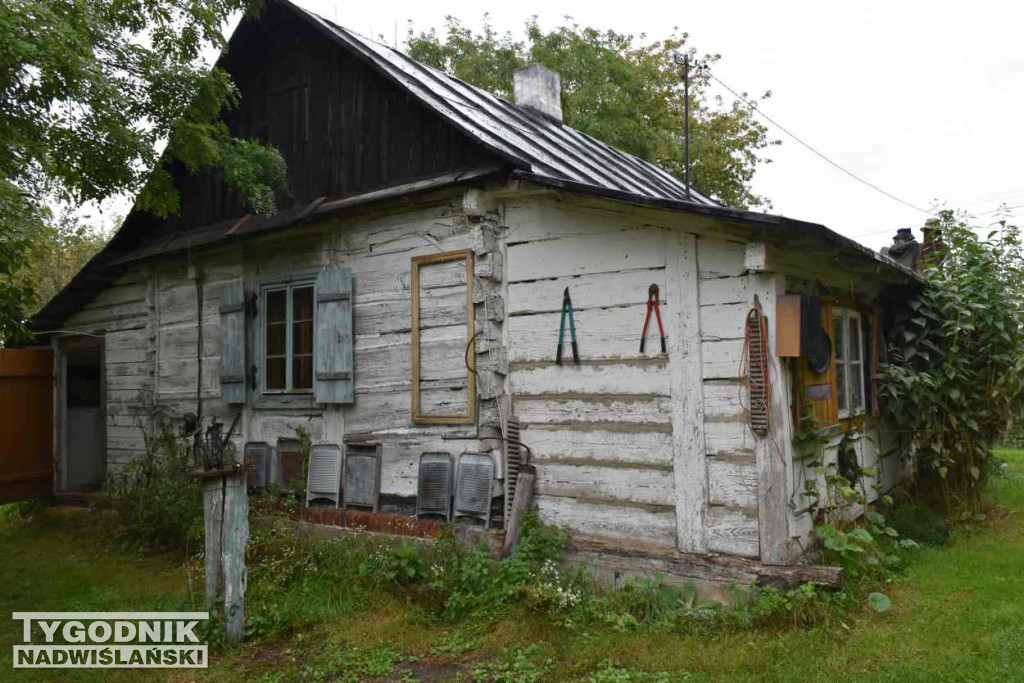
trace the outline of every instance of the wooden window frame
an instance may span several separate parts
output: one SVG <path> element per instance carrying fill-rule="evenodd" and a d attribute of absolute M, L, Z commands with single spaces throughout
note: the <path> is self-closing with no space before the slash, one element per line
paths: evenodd
<path fill-rule="evenodd" d="M 466 249 L 414 257 L 411 263 L 411 341 L 412 365 L 412 421 L 416 424 L 474 424 L 476 414 L 475 355 L 475 306 L 473 300 L 474 259 L 472 250 Z M 467 347 L 465 355 L 470 359 L 471 368 L 467 368 L 467 413 L 460 415 L 425 415 L 420 412 L 420 271 L 421 266 L 457 261 L 464 260 L 466 267 L 467 325 Z"/>
<path fill-rule="evenodd" d="M 315 281 L 294 281 L 274 284 L 266 284 L 261 287 L 259 295 L 260 306 L 259 331 L 262 343 L 259 361 L 259 390 L 262 395 L 269 396 L 289 395 L 294 396 L 302 396 L 314 394 L 315 387 L 311 385 L 308 390 L 297 390 L 293 389 L 294 357 L 294 290 L 307 288 L 311 290 L 312 298 L 312 308 L 310 322 L 312 326 L 314 338 L 310 355 L 311 368 L 314 362 L 315 346 L 316 292 Z M 285 388 L 280 390 L 271 390 L 267 388 L 267 321 L 266 317 L 267 305 L 267 295 L 279 291 L 285 292 Z"/>
<path fill-rule="evenodd" d="M 248 378 L 249 364 L 256 366 L 256 386 L 248 388 L 249 404 L 256 409 L 306 408 L 315 406 L 316 292 L 316 278 L 322 268 L 305 268 L 292 271 L 256 276 L 250 276 L 247 280 L 247 291 L 257 295 L 257 308 L 256 315 L 247 320 L 247 342 L 252 353 L 246 369 Z M 313 390 L 300 392 L 278 391 L 265 392 L 266 371 L 265 314 L 266 310 L 264 292 L 271 289 L 310 286 L 314 288 L 313 349 L 314 383 Z"/>
<path fill-rule="evenodd" d="M 844 343 L 842 369 L 838 360 L 838 349 L 833 348 L 833 364 L 835 368 L 833 387 L 837 409 L 836 414 L 840 420 L 861 416 L 867 413 L 866 397 L 864 377 L 865 349 L 863 334 L 863 316 L 857 310 L 835 307 L 832 312 L 834 328 L 835 321 L 842 320 Z M 847 405 L 846 409 L 838 409 L 839 395 L 839 386 L 838 375 L 841 370 L 844 374 L 844 386 Z M 859 382 L 861 399 L 859 406 L 853 406 L 852 380 Z M 852 361 L 852 342 L 859 346 L 858 361 Z M 851 320 L 857 320 L 857 335 L 851 334 L 850 325 Z M 852 364 L 857 366 L 856 372 L 851 371 Z"/>

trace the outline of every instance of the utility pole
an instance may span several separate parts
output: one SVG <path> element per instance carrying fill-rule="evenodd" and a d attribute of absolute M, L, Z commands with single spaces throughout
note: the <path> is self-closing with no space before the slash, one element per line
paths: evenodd
<path fill-rule="evenodd" d="M 689 103 L 689 85 L 690 75 L 689 56 L 684 54 L 683 69 L 684 91 L 684 133 L 685 155 L 684 165 L 685 175 L 686 197 L 687 201 L 691 201 L 690 164 L 690 141 L 689 126 L 690 120 Z"/>

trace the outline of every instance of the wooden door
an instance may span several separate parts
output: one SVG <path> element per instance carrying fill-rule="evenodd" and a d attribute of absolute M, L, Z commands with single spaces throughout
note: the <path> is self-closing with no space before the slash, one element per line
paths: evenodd
<path fill-rule="evenodd" d="M 54 387 L 52 350 L 43 348 L 0 349 L 0 503 L 7 503 L 51 495 L 53 488 L 53 393 Z"/>

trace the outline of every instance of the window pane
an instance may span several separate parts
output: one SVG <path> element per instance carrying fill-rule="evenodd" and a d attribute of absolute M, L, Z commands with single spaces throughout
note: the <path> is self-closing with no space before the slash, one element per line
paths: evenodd
<path fill-rule="evenodd" d="M 313 320 L 313 287 L 302 287 L 293 289 L 293 321 Z"/>
<path fill-rule="evenodd" d="M 836 314 L 833 320 L 833 349 L 836 360 L 840 362 L 846 359 L 846 337 L 845 333 L 846 329 L 845 324 L 847 319 Z"/>
<path fill-rule="evenodd" d="M 312 389 L 312 355 L 297 356 L 293 357 L 293 390 L 298 391 L 306 390 L 307 391 Z"/>
<path fill-rule="evenodd" d="M 849 318 L 849 358 L 853 361 L 861 361 L 861 345 L 860 324 L 858 319 L 854 318 Z"/>
<path fill-rule="evenodd" d="M 294 354 L 311 354 L 313 347 L 313 324 L 311 320 L 304 322 L 296 322 L 293 326 L 293 336 L 292 341 Z"/>
<path fill-rule="evenodd" d="M 851 364 L 850 368 L 851 398 L 851 405 L 853 409 L 860 409 L 864 407 L 861 364 Z"/>
<path fill-rule="evenodd" d="M 268 358 L 266 362 L 266 373 L 265 388 L 269 391 L 281 391 L 285 389 L 285 384 L 286 358 L 281 357 L 277 358 Z"/>
<path fill-rule="evenodd" d="M 286 290 L 276 290 L 266 292 L 266 319 L 268 323 L 273 322 L 286 322 L 287 310 L 287 294 Z"/>
<path fill-rule="evenodd" d="M 286 324 L 282 323 L 267 324 L 266 337 L 266 354 L 269 356 L 284 356 L 286 353 Z"/>

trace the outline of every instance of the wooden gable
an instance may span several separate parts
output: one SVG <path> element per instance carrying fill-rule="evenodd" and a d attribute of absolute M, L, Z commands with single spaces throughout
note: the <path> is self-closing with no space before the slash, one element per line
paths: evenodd
<path fill-rule="evenodd" d="M 392 186 L 454 170 L 496 162 L 495 157 L 364 61 L 330 39 L 282 4 L 270 2 L 258 17 L 242 20 L 220 64 L 232 77 L 241 92 L 240 105 L 226 113 L 225 120 L 232 135 L 269 144 L 279 150 L 288 166 L 288 188 L 276 195 L 278 211 L 307 204 L 320 197 L 335 198 Z M 247 214 L 247 208 L 216 173 L 189 174 L 184 168 L 172 168 L 181 196 L 180 215 L 161 220 L 137 211 L 129 218 L 136 245 L 152 236 L 208 225 Z M 141 231 L 135 225 L 146 224 Z"/>

